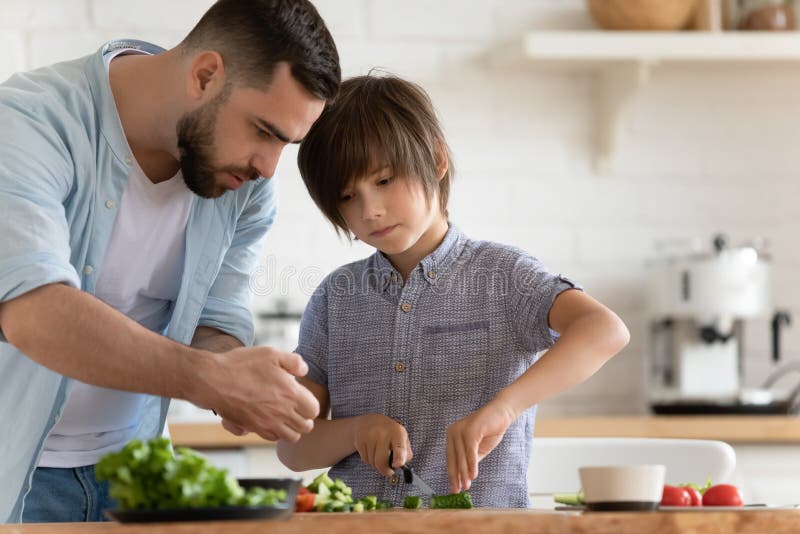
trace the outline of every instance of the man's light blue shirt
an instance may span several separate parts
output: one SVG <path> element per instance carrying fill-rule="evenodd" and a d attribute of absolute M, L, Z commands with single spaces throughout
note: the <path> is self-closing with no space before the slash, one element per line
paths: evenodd
<path fill-rule="evenodd" d="M 127 40 L 109 43 L 90 56 L 13 76 L 0 85 L 0 302 L 5 302 L 46 284 L 63 283 L 93 295 L 122 193 L 131 170 L 132 155 L 119 120 L 102 57 L 104 53 L 117 48 L 140 48 L 152 54 L 163 50 L 147 43 Z M 276 209 L 275 191 L 271 180 L 259 179 L 215 199 L 194 198 L 186 230 L 184 272 L 165 336 L 189 345 L 198 326 L 215 327 L 251 346 L 254 336 L 251 311 L 250 275 L 257 263 L 260 241 L 274 220 Z M 34 362 L 5 341 L 0 346 L 0 521 L 19 522 L 23 503 L 47 433 L 59 418 L 72 381 Z M 135 435 L 143 440 L 162 433 L 170 399 L 149 397 Z"/>

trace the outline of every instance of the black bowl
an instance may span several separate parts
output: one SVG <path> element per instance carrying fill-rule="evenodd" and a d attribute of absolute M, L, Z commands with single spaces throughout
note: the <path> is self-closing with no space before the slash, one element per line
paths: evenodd
<path fill-rule="evenodd" d="M 607 502 L 594 502 L 585 504 L 585 508 L 590 511 L 631 511 L 635 512 L 656 511 L 659 507 L 659 502 L 643 501 L 609 501 Z"/>
<path fill-rule="evenodd" d="M 301 479 L 276 479 L 272 478 L 262 479 L 239 479 L 240 485 L 246 490 L 253 487 L 261 487 L 265 489 L 282 489 L 287 491 L 287 502 L 274 506 L 248 507 L 244 506 L 233 506 L 144 510 L 109 510 L 105 512 L 108 517 L 122 523 L 156 522 L 197 521 L 288 519 L 294 512 L 297 493 L 301 484 Z"/>

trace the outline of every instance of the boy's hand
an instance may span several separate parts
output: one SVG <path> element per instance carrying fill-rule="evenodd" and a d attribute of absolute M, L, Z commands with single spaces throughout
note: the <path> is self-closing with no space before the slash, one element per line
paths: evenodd
<path fill-rule="evenodd" d="M 382 414 L 369 414 L 358 417 L 353 434 L 354 445 L 362 460 L 373 467 L 380 473 L 386 476 L 394 474 L 393 470 L 402 466 L 409 462 L 413 457 L 409 439 L 406 429 L 398 422 Z M 389 467 L 389 454 L 391 448 L 393 455 L 393 465 Z"/>
<path fill-rule="evenodd" d="M 508 427 L 515 419 L 512 409 L 496 400 L 489 403 L 479 410 L 449 426 L 447 430 L 446 447 L 447 468 L 451 493 L 469 490 L 472 480 L 478 477 L 478 463 L 498 445 Z"/>

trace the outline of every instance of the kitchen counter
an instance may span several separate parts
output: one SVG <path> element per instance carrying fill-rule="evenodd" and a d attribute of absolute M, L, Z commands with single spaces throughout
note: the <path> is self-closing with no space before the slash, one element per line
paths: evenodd
<path fill-rule="evenodd" d="M 702 533 L 765 533 L 796 532 L 800 519 L 800 510 L 628 513 L 588 513 L 482 509 L 478 510 L 432 510 L 406 511 L 402 510 L 356 514 L 299 514 L 286 521 L 248 521 L 145 524 L 123 526 L 117 523 L 45 525 L 0 525 L 0 534 L 37 534 L 44 533 L 67 534 L 120 534 L 140 532 L 150 534 L 209 534 L 222 531 L 238 534 L 254 534 L 268 531 L 272 534 L 351 534 L 360 532 L 377 533 L 434 533 L 457 532 L 461 534 L 483 534 L 489 532 L 510 532 L 618 534 L 652 532 L 663 534 L 686 532 Z"/>
<path fill-rule="evenodd" d="M 733 443 L 772 444 L 800 444 L 800 417 L 778 416 L 599 416 L 593 417 L 542 418 L 537 420 L 535 434 L 541 437 L 637 437 L 715 439 Z M 274 445 L 253 434 L 239 437 L 229 433 L 216 423 L 171 423 L 169 427 L 173 440 L 178 445 L 199 448 L 231 448 Z"/>

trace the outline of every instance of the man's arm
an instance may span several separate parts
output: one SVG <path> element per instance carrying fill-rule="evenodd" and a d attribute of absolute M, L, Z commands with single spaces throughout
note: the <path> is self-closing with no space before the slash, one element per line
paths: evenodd
<path fill-rule="evenodd" d="M 277 351 L 268 347 L 238 348 L 221 353 L 185 346 L 149 330 L 85 292 L 60 284 L 48 284 L 0 304 L 0 325 L 8 341 L 34 361 L 59 373 L 98 386 L 184 399 L 202 407 L 213 408 L 225 418 L 268 439 L 282 438 L 296 440 L 299 434 L 309 431 L 318 412 L 318 404 L 312 395 L 294 379 L 307 373 L 307 366 L 298 355 Z"/>
<path fill-rule="evenodd" d="M 110 388 L 187 399 L 193 402 L 207 403 L 214 395 L 200 383 L 203 377 L 213 374 L 213 369 L 217 364 L 217 357 L 209 352 L 190 348 L 150 331 L 88 293 L 62 284 L 48 284 L 0 304 L 0 326 L 9 342 L 34 361 L 54 371 L 90 384 Z"/>
<path fill-rule="evenodd" d="M 192 347 L 218 353 L 224 352 L 245 346 L 239 339 L 223 332 L 215 328 L 201 326 L 196 328 L 191 344 Z M 249 433 L 247 430 L 225 419 L 222 419 L 222 426 L 227 430 L 233 434 L 239 436 Z M 212 411 L 218 415 L 216 411 L 212 407 Z"/>

